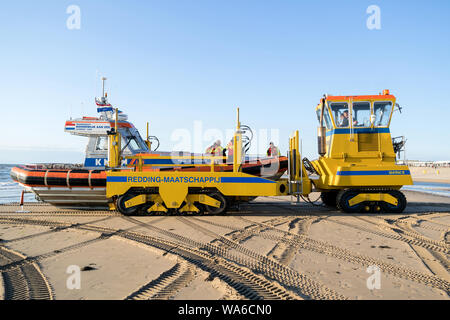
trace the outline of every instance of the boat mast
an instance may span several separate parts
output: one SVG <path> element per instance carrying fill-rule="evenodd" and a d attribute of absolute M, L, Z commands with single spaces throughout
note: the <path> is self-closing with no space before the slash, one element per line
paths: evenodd
<path fill-rule="evenodd" d="M 101 77 L 102 83 L 102 97 L 105 97 L 105 88 L 104 86 L 105 82 L 107 79 L 106 77 Z"/>

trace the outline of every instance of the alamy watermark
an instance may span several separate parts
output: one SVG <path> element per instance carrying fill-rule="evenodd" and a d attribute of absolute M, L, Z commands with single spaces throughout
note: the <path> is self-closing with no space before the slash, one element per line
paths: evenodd
<path fill-rule="evenodd" d="M 380 30 L 381 28 L 381 10 L 379 6 L 375 5 L 371 5 L 367 8 L 366 13 L 370 15 L 367 19 L 366 21 L 366 25 L 369 30 Z"/>
<path fill-rule="evenodd" d="M 200 153 L 206 160 L 212 155 L 216 156 L 223 156 L 223 163 L 230 163 L 235 155 L 233 141 L 235 129 L 231 129 L 221 130 L 217 128 L 204 128 L 203 122 L 198 120 L 193 122 L 193 129 L 181 128 L 175 129 L 171 134 L 170 141 L 174 143 L 172 151 L 170 155 L 174 164 L 191 164 L 190 156 L 193 155 L 197 157 Z M 278 147 L 280 134 L 279 129 L 274 128 L 270 129 L 259 129 L 255 131 L 246 126 L 242 126 L 240 130 L 242 138 L 242 161 L 248 164 L 257 164 L 261 155 L 268 156 L 273 156 L 282 155 Z M 261 176 L 272 176 L 279 171 L 280 165 L 278 161 L 273 161 L 261 166 Z M 276 147 L 277 154 L 273 154 L 274 147 Z M 200 158 L 199 163 L 203 163 Z"/>
<path fill-rule="evenodd" d="M 204 150 L 208 146 L 215 141 L 220 141 L 224 147 L 230 142 L 236 130 L 231 128 L 223 130 L 216 128 L 204 128 L 203 121 L 197 120 L 192 123 L 193 125 L 192 130 L 185 128 L 178 128 L 172 131 L 170 138 L 170 141 L 174 142 L 173 151 L 184 150 L 193 150 L 197 151 Z M 258 129 L 258 131 L 253 131 L 250 127 L 240 128 L 243 136 L 243 143 L 244 147 L 248 143 L 249 152 L 254 153 L 264 153 L 267 149 L 270 140 L 271 141 L 278 145 L 280 140 L 280 130 L 276 128 L 269 129 L 265 128 Z"/>
<path fill-rule="evenodd" d="M 77 5 L 69 5 L 66 10 L 66 13 L 70 15 L 67 19 L 66 21 L 66 25 L 67 29 L 72 30 L 77 30 L 81 29 L 81 10 L 79 6 Z"/>
<path fill-rule="evenodd" d="M 81 270 L 79 266 L 75 265 L 69 265 L 66 270 L 66 274 L 67 274 L 71 275 L 67 278 L 66 283 L 66 285 L 67 289 L 72 290 L 77 289 L 77 290 L 81 289 Z"/>
<path fill-rule="evenodd" d="M 381 289 L 381 271 L 379 267 L 375 265 L 370 265 L 366 270 L 367 273 L 371 273 L 371 274 L 367 279 L 366 284 L 368 289 L 371 290 L 377 289 Z"/>

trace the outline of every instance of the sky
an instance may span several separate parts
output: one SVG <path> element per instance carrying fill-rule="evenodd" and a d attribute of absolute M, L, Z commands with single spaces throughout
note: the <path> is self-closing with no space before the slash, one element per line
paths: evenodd
<path fill-rule="evenodd" d="M 227 133 L 235 126 L 236 106 L 240 108 L 241 123 L 251 126 L 257 137 L 251 152 L 261 153 L 270 140 L 276 140 L 284 154 L 287 150 L 289 134 L 298 129 L 302 140 L 303 154 L 311 159 L 317 158 L 317 121 L 315 107 L 324 93 L 336 95 L 376 94 L 388 88 L 403 108 L 402 113 L 396 112 L 391 123 L 392 136 L 406 135 L 407 141 L 406 158 L 418 160 L 450 160 L 449 100 L 450 82 L 450 1 L 356 1 L 344 0 L 340 1 L 176 0 L 146 1 L 137 0 L 41 1 L 3 1 L 0 5 L 0 163 L 63 162 L 82 162 L 87 139 L 64 133 L 64 123 L 69 117 L 96 116 L 94 97 L 101 95 L 100 75 L 108 78 L 106 86 L 112 104 L 125 112 L 138 129 L 144 134 L 146 121 L 150 122 L 151 134 L 159 137 L 162 150 L 191 148 L 195 152 L 202 152 L 215 137 L 210 133 L 224 132 L 222 144 L 227 144 Z M 371 15 L 365 11 L 371 4 L 380 7 L 381 29 L 369 29 L 366 24 Z M 80 8 L 80 29 L 69 29 L 66 22 L 72 16 L 67 10 L 73 4 Z M 180 135 L 189 135 L 191 143 L 187 145 L 180 143 Z"/>

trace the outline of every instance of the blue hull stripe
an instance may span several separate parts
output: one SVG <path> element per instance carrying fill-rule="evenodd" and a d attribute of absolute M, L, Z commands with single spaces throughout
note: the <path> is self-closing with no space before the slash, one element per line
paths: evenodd
<path fill-rule="evenodd" d="M 339 171 L 338 170 L 337 175 L 344 176 L 366 176 L 385 175 L 393 176 L 402 175 L 410 175 L 410 171 L 408 170 L 385 170 L 383 171 Z"/>
<path fill-rule="evenodd" d="M 356 133 L 390 133 L 390 132 L 389 128 L 353 128 L 353 132 Z M 348 128 L 338 128 L 326 132 L 326 135 L 329 136 L 335 134 L 350 134 L 350 129 Z"/>

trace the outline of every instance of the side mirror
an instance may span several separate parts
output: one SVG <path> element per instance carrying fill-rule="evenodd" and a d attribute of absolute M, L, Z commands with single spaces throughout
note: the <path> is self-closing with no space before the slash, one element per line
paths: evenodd
<path fill-rule="evenodd" d="M 397 103 L 396 102 L 395 106 L 398 110 L 401 114 L 402 112 L 402 107 Z"/>

